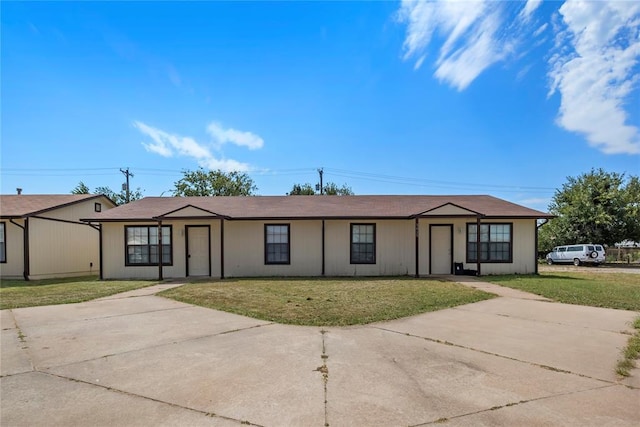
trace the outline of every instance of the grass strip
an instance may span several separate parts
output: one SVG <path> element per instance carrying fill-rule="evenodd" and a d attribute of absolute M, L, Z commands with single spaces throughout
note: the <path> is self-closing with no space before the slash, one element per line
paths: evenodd
<path fill-rule="evenodd" d="M 403 278 L 293 278 L 227 279 L 213 282 L 193 283 L 165 291 L 159 295 L 192 304 L 278 323 L 315 326 L 342 326 L 369 323 L 399 318 L 493 298 L 494 295 L 442 280 Z"/>
<path fill-rule="evenodd" d="M 60 279 L 52 279 L 28 281 L 18 280 L 0 280 L 0 309 L 8 309 L 38 306 L 74 303 L 82 302 L 140 288 L 150 286 L 157 283 L 157 281 L 101 281 L 96 276 Z"/>
<path fill-rule="evenodd" d="M 562 303 L 627 310 L 640 311 L 640 274 L 620 273 L 557 272 L 545 272 L 538 275 L 522 275 L 484 276 L 482 280 L 540 295 Z"/>
<path fill-rule="evenodd" d="M 640 316 L 634 322 L 633 326 L 636 331 L 634 335 L 629 338 L 627 346 L 623 351 L 622 357 L 618 362 L 616 369 L 617 374 L 623 377 L 629 377 L 631 369 L 636 368 L 636 360 L 640 358 Z"/>

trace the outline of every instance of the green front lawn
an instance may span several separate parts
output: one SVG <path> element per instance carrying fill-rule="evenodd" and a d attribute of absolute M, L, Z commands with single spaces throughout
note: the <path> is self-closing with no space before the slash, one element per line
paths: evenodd
<path fill-rule="evenodd" d="M 482 280 L 540 295 L 562 303 L 640 311 L 640 274 L 614 273 L 562 272 L 549 272 L 534 276 L 509 275 L 505 276 L 484 276 Z"/>
<path fill-rule="evenodd" d="M 158 281 L 100 281 L 95 276 L 87 277 L 60 279 L 53 279 L 29 281 L 17 280 L 0 280 L 0 309 L 7 309 L 37 306 L 73 303 L 86 301 L 152 285 Z"/>
<path fill-rule="evenodd" d="M 309 278 L 231 279 L 202 283 L 193 283 L 165 291 L 158 295 L 188 303 L 279 323 L 318 326 L 337 326 L 363 324 L 394 319 L 479 301 L 495 297 L 490 294 L 447 281 L 404 278 Z"/>

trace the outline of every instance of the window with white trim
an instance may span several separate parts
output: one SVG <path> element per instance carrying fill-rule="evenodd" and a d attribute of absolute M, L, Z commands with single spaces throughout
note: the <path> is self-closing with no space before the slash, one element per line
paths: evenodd
<path fill-rule="evenodd" d="M 512 223 L 492 223 L 490 224 L 480 224 L 480 261 L 490 263 L 512 263 Z M 477 240 L 477 224 L 473 223 L 467 223 L 467 263 L 477 262 L 478 251 L 477 248 L 478 243 Z"/>
<path fill-rule="evenodd" d="M 289 224 L 265 224 L 265 264 L 290 264 L 290 228 Z"/>
<path fill-rule="evenodd" d="M 158 265 L 159 260 L 158 235 L 158 226 L 125 226 L 125 249 L 126 259 L 125 265 L 130 266 L 145 266 Z M 162 265 L 172 265 L 172 249 L 171 226 L 162 226 L 162 243 L 161 247 L 162 261 Z"/>

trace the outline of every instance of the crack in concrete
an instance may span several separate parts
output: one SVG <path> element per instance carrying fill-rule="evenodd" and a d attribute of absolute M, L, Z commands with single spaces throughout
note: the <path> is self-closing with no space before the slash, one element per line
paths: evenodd
<path fill-rule="evenodd" d="M 569 374 L 602 382 L 613 385 L 619 385 L 619 382 L 602 379 L 579 373 L 557 368 L 550 366 L 528 361 L 522 360 L 512 357 L 495 353 L 458 344 L 433 338 L 426 337 L 379 327 L 374 327 L 372 328 L 387 332 L 416 338 L 439 344 L 452 346 L 484 354 L 518 362 L 545 369 L 561 373 Z"/>
<path fill-rule="evenodd" d="M 27 337 L 23 332 L 21 328 L 16 319 L 12 309 L 8 310 L 10 314 L 14 324 L 17 331 L 17 336 L 19 340 L 23 345 L 21 348 L 25 353 L 30 366 L 32 371 L 36 371 L 36 367 L 33 361 L 33 357 L 32 357 L 29 345 L 25 338 Z M 10 376 L 9 374 L 4 376 Z"/>
<path fill-rule="evenodd" d="M 224 419 L 225 420 L 236 422 L 242 425 L 248 425 L 258 427 L 265 427 L 261 425 L 253 423 L 247 420 L 240 420 L 230 417 L 185 406 L 155 398 L 150 397 L 134 393 L 108 386 L 97 384 L 91 382 L 53 373 L 38 371 L 41 373 L 54 377 L 70 381 L 84 384 L 104 389 L 110 391 L 151 401 L 186 410 L 204 415 L 208 417 Z"/>
<path fill-rule="evenodd" d="M 108 354 L 78 361 L 74 361 L 66 364 L 49 366 L 41 368 L 33 366 L 35 371 L 46 372 L 45 370 L 70 366 L 77 364 L 89 362 L 105 358 L 119 356 L 166 346 L 184 343 L 191 341 L 195 341 L 212 337 L 224 335 L 232 333 L 239 332 L 262 327 L 274 325 L 273 321 L 272 323 L 253 325 L 245 328 L 241 328 L 210 334 L 173 341 L 130 350 L 117 353 Z"/>
<path fill-rule="evenodd" d="M 329 372 L 327 364 L 328 355 L 326 351 L 326 344 L 325 337 L 328 330 L 321 329 L 322 346 L 322 350 L 321 359 L 323 362 L 323 364 L 315 370 L 322 373 L 324 393 L 324 420 L 325 418 L 324 426 L 327 427 L 329 426 L 328 412 L 328 386 Z"/>
<path fill-rule="evenodd" d="M 547 324 L 556 325 L 568 326 L 568 327 L 585 329 L 627 335 L 627 334 L 632 335 L 632 332 L 615 330 L 605 329 L 596 328 L 588 326 L 584 326 L 560 322 L 543 320 L 537 320 L 510 314 L 494 313 L 482 313 L 478 311 L 474 310 L 465 309 L 464 306 L 452 307 L 452 309 L 462 311 L 478 314 L 479 312 L 480 314 L 493 315 L 508 318 L 521 320 L 536 323 L 543 323 Z M 547 302 L 546 300 L 541 302 Z"/>
<path fill-rule="evenodd" d="M 125 313 L 95 317 L 88 317 L 78 320 L 63 321 L 52 323 L 47 323 L 46 327 L 48 326 L 67 323 L 86 322 L 95 321 L 105 319 L 110 319 L 114 318 L 140 315 L 167 311 L 180 310 L 188 309 L 194 306 L 186 306 L 184 307 L 176 307 L 159 309 L 143 311 L 131 313 Z"/>
<path fill-rule="evenodd" d="M 90 301 L 100 301 L 117 300 L 121 300 L 131 298 L 137 298 L 153 296 L 158 296 L 157 294 L 167 290 L 186 285 L 184 284 L 172 284 L 170 285 L 150 285 L 153 286 L 164 286 L 163 288 L 155 290 L 155 292 L 151 293 L 136 295 L 124 295 L 124 294 L 141 290 L 146 288 L 141 288 L 137 290 L 127 291 L 95 299 Z"/>
<path fill-rule="evenodd" d="M 472 412 L 445 417 L 423 423 L 410 425 L 409 427 L 418 427 L 435 424 L 440 424 L 455 419 L 462 418 L 483 413 L 520 405 L 543 400 L 572 395 L 585 392 L 607 388 L 621 386 L 618 384 L 609 384 L 582 390 L 578 390 L 544 396 L 542 396 L 535 398 L 521 400 L 517 402 L 511 402 L 501 405 L 493 406 L 493 407 Z"/>

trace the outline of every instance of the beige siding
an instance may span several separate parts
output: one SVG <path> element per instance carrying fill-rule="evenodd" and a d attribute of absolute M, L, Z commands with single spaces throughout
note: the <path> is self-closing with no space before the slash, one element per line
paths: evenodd
<path fill-rule="evenodd" d="M 536 256 L 535 238 L 536 232 L 536 221 L 533 219 L 520 219 L 522 220 L 504 221 L 513 223 L 513 264 L 493 263 L 482 264 L 482 275 L 499 274 L 533 274 L 537 263 Z"/>
<path fill-rule="evenodd" d="M 157 226 L 157 223 L 149 222 L 138 222 L 134 223 L 107 223 L 103 225 L 103 259 L 104 265 L 103 274 L 105 279 L 128 278 L 148 279 L 152 280 L 158 278 L 159 270 L 157 266 L 125 266 L 125 226 Z M 186 254 L 185 225 L 209 225 L 211 236 L 211 257 L 212 277 L 220 277 L 221 273 L 220 254 L 220 220 L 172 220 L 170 221 L 163 221 L 163 225 L 170 225 L 172 229 L 171 233 L 172 243 L 172 266 L 163 266 L 163 278 L 181 278 L 186 276 Z"/>
<path fill-rule="evenodd" d="M 86 224 L 80 222 L 80 218 L 91 216 L 95 211 L 95 203 L 102 203 L 102 211 L 114 207 L 106 198 L 102 197 L 77 203 L 42 213 L 28 219 L 29 243 L 29 279 L 41 279 L 53 277 L 66 277 L 99 274 L 99 234 L 97 230 Z M 2 277 L 23 277 L 24 267 L 24 249 L 23 230 L 6 220 L 7 240 L 7 263 L 0 266 Z M 24 225 L 24 220 L 18 220 L 19 224 Z"/>
<path fill-rule="evenodd" d="M 415 274 L 415 253 L 414 220 L 378 220 L 374 221 L 360 220 L 344 221 L 326 221 L 326 274 L 330 276 L 373 276 L 396 275 L 410 275 Z M 376 264 L 350 264 L 350 225 L 353 223 L 367 224 L 366 223 L 376 224 Z"/>
<path fill-rule="evenodd" d="M 19 227 L 8 220 L 2 220 L 5 225 L 6 263 L 0 263 L 0 276 L 3 278 L 23 278 L 24 267 L 23 230 Z M 23 226 L 25 222 L 22 220 L 15 220 L 13 221 Z"/>
<path fill-rule="evenodd" d="M 102 197 L 98 198 L 80 202 L 43 213 L 37 216 L 48 218 L 52 218 L 79 222 L 81 218 L 86 218 L 95 215 L 95 203 L 101 203 L 103 212 L 112 207 L 111 203 L 105 198 Z"/>
<path fill-rule="evenodd" d="M 29 218 L 29 239 L 30 279 L 39 279 L 51 277 L 66 277 L 98 274 L 100 266 L 99 261 L 99 232 L 95 229 L 86 224 L 79 223 L 79 219 L 93 215 L 95 211 L 95 203 L 102 203 L 102 211 L 111 208 L 111 203 L 105 198 L 98 198 L 74 204 L 40 214 L 37 218 Z M 71 223 L 58 221 L 54 219 L 75 222 Z"/>
<path fill-rule="evenodd" d="M 30 267 L 30 278 L 35 279 L 50 277 L 63 277 L 98 274 L 99 270 L 99 232 L 85 224 L 75 224 L 32 218 L 29 221 L 29 245 Z"/>
<path fill-rule="evenodd" d="M 320 276 L 322 272 L 322 220 L 302 220 L 298 221 L 224 221 L 224 277 L 313 276 Z M 330 276 L 360 276 L 415 275 L 415 220 L 325 220 L 325 275 Z M 108 223 L 103 225 L 104 278 L 137 278 L 156 279 L 158 275 L 158 266 L 125 266 L 124 223 Z M 211 225 L 211 249 L 212 277 L 221 276 L 220 261 L 220 220 L 164 220 L 163 225 L 172 225 L 173 265 L 162 268 L 164 278 L 183 278 L 186 274 L 185 225 Z M 493 220 L 489 222 L 513 222 L 513 263 L 498 264 L 482 263 L 482 274 L 531 273 L 535 272 L 535 220 Z M 476 220 L 467 218 L 431 218 L 419 220 L 419 257 L 420 275 L 429 275 L 429 224 L 451 224 L 453 228 L 453 262 L 462 262 L 465 268 L 476 269 L 476 263 L 466 263 L 466 224 Z M 290 224 L 291 263 L 287 265 L 266 265 L 264 258 L 264 224 Z M 376 264 L 350 264 L 350 227 L 352 223 L 376 223 Z M 154 223 L 140 222 L 125 225 L 158 225 Z M 438 242 L 431 242 L 432 250 L 438 250 Z"/>
<path fill-rule="evenodd" d="M 535 257 L 535 243 L 536 221 L 532 219 L 508 220 L 495 220 L 483 221 L 487 223 L 513 223 L 513 263 L 482 263 L 481 270 L 482 275 L 499 274 L 530 274 L 535 273 L 536 262 Z M 429 275 L 429 224 L 453 224 L 453 263 L 462 262 L 465 269 L 477 269 L 477 263 L 466 263 L 466 231 L 467 223 L 476 223 L 475 219 L 463 218 L 459 219 L 447 218 L 439 218 L 435 219 L 420 219 L 419 231 L 420 251 L 420 275 Z M 431 242 L 433 250 L 437 250 L 437 242 Z"/>
<path fill-rule="evenodd" d="M 225 277 L 256 276 L 320 276 L 322 271 L 322 221 L 225 221 Z M 265 252 L 264 224 L 290 224 L 290 265 L 265 265 Z"/>

